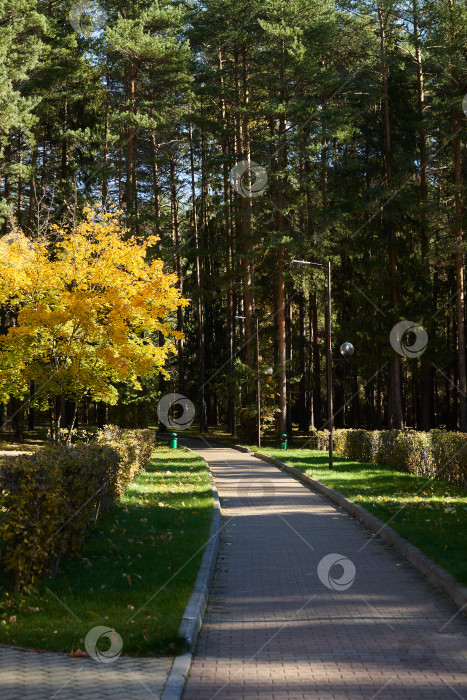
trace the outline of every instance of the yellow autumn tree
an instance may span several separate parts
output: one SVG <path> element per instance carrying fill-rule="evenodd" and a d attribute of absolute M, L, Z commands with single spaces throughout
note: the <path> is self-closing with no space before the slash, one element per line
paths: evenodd
<path fill-rule="evenodd" d="M 93 400 L 115 403 L 117 399 L 116 382 L 128 381 L 138 387 L 138 379 L 162 369 L 167 356 L 174 347 L 171 341 L 181 336 L 173 328 L 170 317 L 177 308 L 187 304 L 176 287 L 177 275 L 164 273 L 162 260 L 148 260 L 148 249 L 158 240 L 154 237 L 141 241 L 129 237 L 119 220 L 119 213 L 104 213 L 88 208 L 84 220 L 68 230 L 53 227 L 53 245 L 46 238 L 27 242 L 20 232 L 0 242 L 0 305 L 10 314 L 11 322 L 6 334 L 0 337 L 0 401 L 6 402 L 10 394 L 20 398 L 28 393 L 31 381 L 35 382 L 37 394 L 49 397 L 64 396 L 77 402 L 88 394 Z M 161 348 L 156 341 L 160 332 L 168 339 Z"/>

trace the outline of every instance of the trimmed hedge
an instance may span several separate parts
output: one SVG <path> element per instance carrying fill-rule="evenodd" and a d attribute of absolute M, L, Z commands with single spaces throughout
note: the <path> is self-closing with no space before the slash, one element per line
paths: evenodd
<path fill-rule="evenodd" d="M 149 430 L 123 430 L 110 425 L 97 433 L 93 442 L 70 445 L 48 445 L 34 454 L 5 459 L 0 462 L 0 542 L 4 570 L 13 576 L 17 588 L 33 583 L 56 572 L 60 563 L 65 557 L 77 555 L 80 551 L 92 525 L 109 511 L 138 472 L 147 465 L 154 447 L 155 433 Z"/>
<path fill-rule="evenodd" d="M 429 432 L 410 430 L 389 430 L 373 431 L 346 429 L 337 429 L 334 435 L 335 450 L 338 455 L 357 461 L 388 466 L 396 470 L 447 481 L 467 489 L 467 434 L 433 430 Z"/>

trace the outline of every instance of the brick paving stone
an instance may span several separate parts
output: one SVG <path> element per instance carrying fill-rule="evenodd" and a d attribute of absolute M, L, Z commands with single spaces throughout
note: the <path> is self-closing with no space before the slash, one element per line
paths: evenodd
<path fill-rule="evenodd" d="M 39 654 L 32 651 L 0 646 L 0 700 L 154 700 L 160 698 L 173 662 L 172 658 L 156 658 L 158 659 L 121 657 L 113 663 L 100 663 L 88 658 L 82 659 L 72 658 L 65 654 L 46 652 Z"/>
<path fill-rule="evenodd" d="M 273 466 L 232 449 L 183 440 L 210 463 L 220 496 L 223 512 L 221 543 L 208 607 L 183 698 L 187 700 L 401 700 L 467 700 L 467 620 L 456 608 L 393 550 L 345 512 Z M 317 567 L 322 558 L 331 553 L 341 554 L 355 565 L 355 580 L 346 590 L 331 590 L 318 578 Z M 344 570 L 337 563 L 329 572 L 337 580 Z"/>

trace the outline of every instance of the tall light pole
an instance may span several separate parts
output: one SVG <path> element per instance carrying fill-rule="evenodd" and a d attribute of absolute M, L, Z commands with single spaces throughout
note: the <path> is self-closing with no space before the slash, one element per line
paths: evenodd
<path fill-rule="evenodd" d="M 332 336 L 331 313 L 331 262 L 329 261 L 325 264 L 315 262 L 293 259 L 293 263 L 303 264 L 320 268 L 327 269 L 327 312 L 326 335 L 326 349 L 327 371 L 327 406 L 328 418 L 327 423 L 329 434 L 328 441 L 329 469 L 333 470 L 333 436 L 334 422 L 333 409 L 332 386 L 333 377 L 332 376 Z"/>
<path fill-rule="evenodd" d="M 258 447 L 261 447 L 261 406 L 260 383 L 260 366 L 259 329 L 259 320 L 257 316 L 253 318 L 255 318 L 256 324 L 256 383 L 257 405 L 257 441 Z M 245 319 L 245 316 L 235 316 L 235 318 L 240 319 Z"/>

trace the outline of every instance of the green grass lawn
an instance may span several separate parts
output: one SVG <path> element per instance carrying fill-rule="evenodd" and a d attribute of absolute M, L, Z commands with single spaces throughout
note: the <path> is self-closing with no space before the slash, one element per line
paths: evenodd
<path fill-rule="evenodd" d="M 389 468 L 351 461 L 343 458 L 334 457 L 334 471 L 329 471 L 327 452 L 304 449 L 293 449 L 286 452 L 276 449 L 265 448 L 261 451 L 281 460 L 342 493 L 391 526 L 397 532 L 418 547 L 429 557 L 447 570 L 460 581 L 467 585 L 467 492 L 460 488 L 441 481 L 437 481 L 399 472 Z M 257 447 L 250 447 L 254 452 Z"/>
<path fill-rule="evenodd" d="M 67 562 L 56 578 L 43 583 L 36 592 L 26 595 L 15 594 L 0 579 L 0 642 L 37 648 L 67 651 L 83 647 L 84 637 L 91 628 L 100 624 L 114 629 L 123 637 L 123 654 L 144 655 L 172 654 L 182 649 L 181 640 L 177 639 L 177 631 L 186 605 L 190 597 L 210 530 L 213 502 L 209 479 L 204 460 L 185 449 L 174 451 L 159 444 L 146 471 L 138 475 L 110 516 L 97 524 L 78 560 Z"/>

